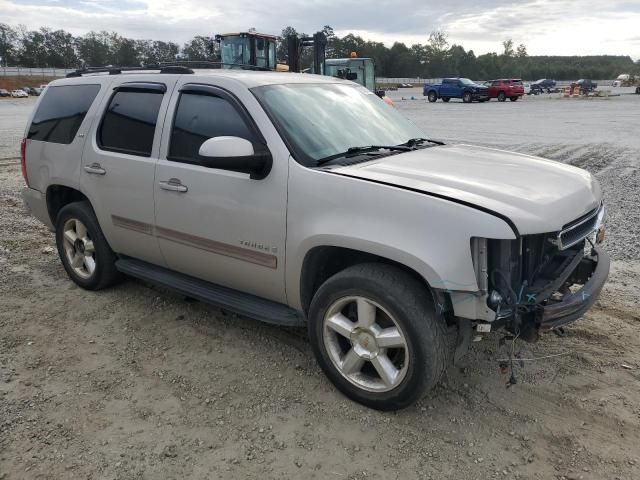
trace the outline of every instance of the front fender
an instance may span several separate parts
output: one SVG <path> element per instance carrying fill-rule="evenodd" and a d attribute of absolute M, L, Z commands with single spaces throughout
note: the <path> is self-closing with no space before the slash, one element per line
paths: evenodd
<path fill-rule="evenodd" d="M 515 234 L 505 221 L 484 211 L 441 198 L 357 178 L 341 176 L 327 171 L 306 168 L 292 161 L 290 168 L 285 276 L 288 302 L 293 308 L 301 308 L 300 281 L 303 263 L 307 253 L 317 246 L 337 246 L 373 254 L 398 262 L 417 272 L 435 289 L 472 292 L 478 289 L 471 255 L 470 242 L 472 237 L 515 239 Z"/>

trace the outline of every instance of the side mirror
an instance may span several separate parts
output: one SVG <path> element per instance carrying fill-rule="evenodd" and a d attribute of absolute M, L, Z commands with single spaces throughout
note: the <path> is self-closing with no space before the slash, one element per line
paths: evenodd
<path fill-rule="evenodd" d="M 357 73 L 353 72 L 350 72 L 346 73 L 346 79 L 352 81 L 357 79 L 358 77 Z"/>
<path fill-rule="evenodd" d="M 265 146 L 265 152 L 259 153 L 255 152 L 252 142 L 240 137 L 230 136 L 211 137 L 200 146 L 199 153 L 203 165 L 207 167 L 240 172 L 249 173 L 251 179 L 262 179 L 266 177 L 270 171 L 272 166 L 272 158 L 270 153 Z"/>
<path fill-rule="evenodd" d="M 376 90 L 375 93 L 378 97 L 382 98 L 386 96 L 386 91 L 384 90 Z"/>

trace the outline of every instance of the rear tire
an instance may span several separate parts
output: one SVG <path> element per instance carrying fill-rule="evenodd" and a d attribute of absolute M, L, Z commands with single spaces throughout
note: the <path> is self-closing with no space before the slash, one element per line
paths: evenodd
<path fill-rule="evenodd" d="M 116 256 L 108 244 L 100 228 L 92 208 L 88 202 L 75 202 L 67 205 L 61 209 L 56 219 L 55 228 L 57 249 L 64 268 L 71 279 L 82 288 L 89 290 L 97 290 L 105 288 L 117 282 L 121 277 L 115 266 Z"/>
<path fill-rule="evenodd" d="M 499 102 L 504 102 L 506 100 L 506 96 L 505 92 L 499 92 L 497 98 Z"/>
<path fill-rule="evenodd" d="M 407 407 L 420 398 L 439 381 L 450 357 L 445 320 L 436 312 L 430 293 L 425 286 L 409 274 L 393 266 L 381 264 L 361 264 L 346 269 L 329 278 L 314 295 L 309 312 L 309 334 L 314 354 L 323 371 L 336 387 L 348 397 L 369 407 L 380 410 L 395 410 Z"/>
<path fill-rule="evenodd" d="M 435 91 L 431 91 L 429 92 L 428 93 L 428 100 L 431 104 L 432 103 L 436 102 L 438 97 L 436 92 Z"/>
<path fill-rule="evenodd" d="M 471 103 L 472 101 L 472 94 L 469 92 L 464 92 L 462 98 L 463 102 L 466 103 Z"/>

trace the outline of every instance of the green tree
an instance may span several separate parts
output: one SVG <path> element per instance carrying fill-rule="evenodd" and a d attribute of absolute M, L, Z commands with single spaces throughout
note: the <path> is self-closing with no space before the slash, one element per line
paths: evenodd
<path fill-rule="evenodd" d="M 16 30 L 7 24 L 3 23 L 0 23 L 0 66 L 4 65 L 5 66 L 17 63 L 17 44 L 18 36 Z"/>
<path fill-rule="evenodd" d="M 207 60 L 212 61 L 214 58 L 214 40 L 212 37 L 200 36 L 196 36 L 191 40 L 183 45 L 182 52 L 182 56 L 186 59 L 192 61 Z"/>

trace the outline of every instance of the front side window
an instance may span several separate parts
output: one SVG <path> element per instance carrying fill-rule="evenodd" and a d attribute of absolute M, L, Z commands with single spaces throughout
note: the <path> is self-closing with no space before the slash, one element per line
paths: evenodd
<path fill-rule="evenodd" d="M 363 87 L 351 84 L 324 84 L 281 84 L 256 87 L 251 90 L 274 121 L 280 133 L 291 147 L 296 160 L 307 166 L 315 167 L 321 159 L 343 152 L 352 147 L 375 145 L 398 145 L 415 138 L 426 137 L 422 131 L 403 116 L 394 108 L 387 105 L 377 96 Z"/>
<path fill-rule="evenodd" d="M 186 93 L 182 93 L 177 107 L 171 134 L 168 159 L 185 163 L 200 164 L 204 163 L 202 158 L 198 153 L 201 146 L 207 139 L 220 136 L 233 136 L 240 137 L 253 142 L 254 136 L 250 128 L 235 107 L 227 100 L 218 96 Z"/>
<path fill-rule="evenodd" d="M 56 86 L 48 87 L 39 105 L 29 129 L 28 135 L 29 139 L 62 144 L 69 144 L 73 141 L 88 111 L 100 89 L 100 85 L 69 85 L 67 86 Z"/>
<path fill-rule="evenodd" d="M 147 157 L 151 156 L 155 130 L 159 111 L 163 96 L 163 92 L 157 92 L 138 90 L 122 90 L 115 93 L 112 97 L 98 131 L 98 143 L 101 149 L 106 150 Z"/>

